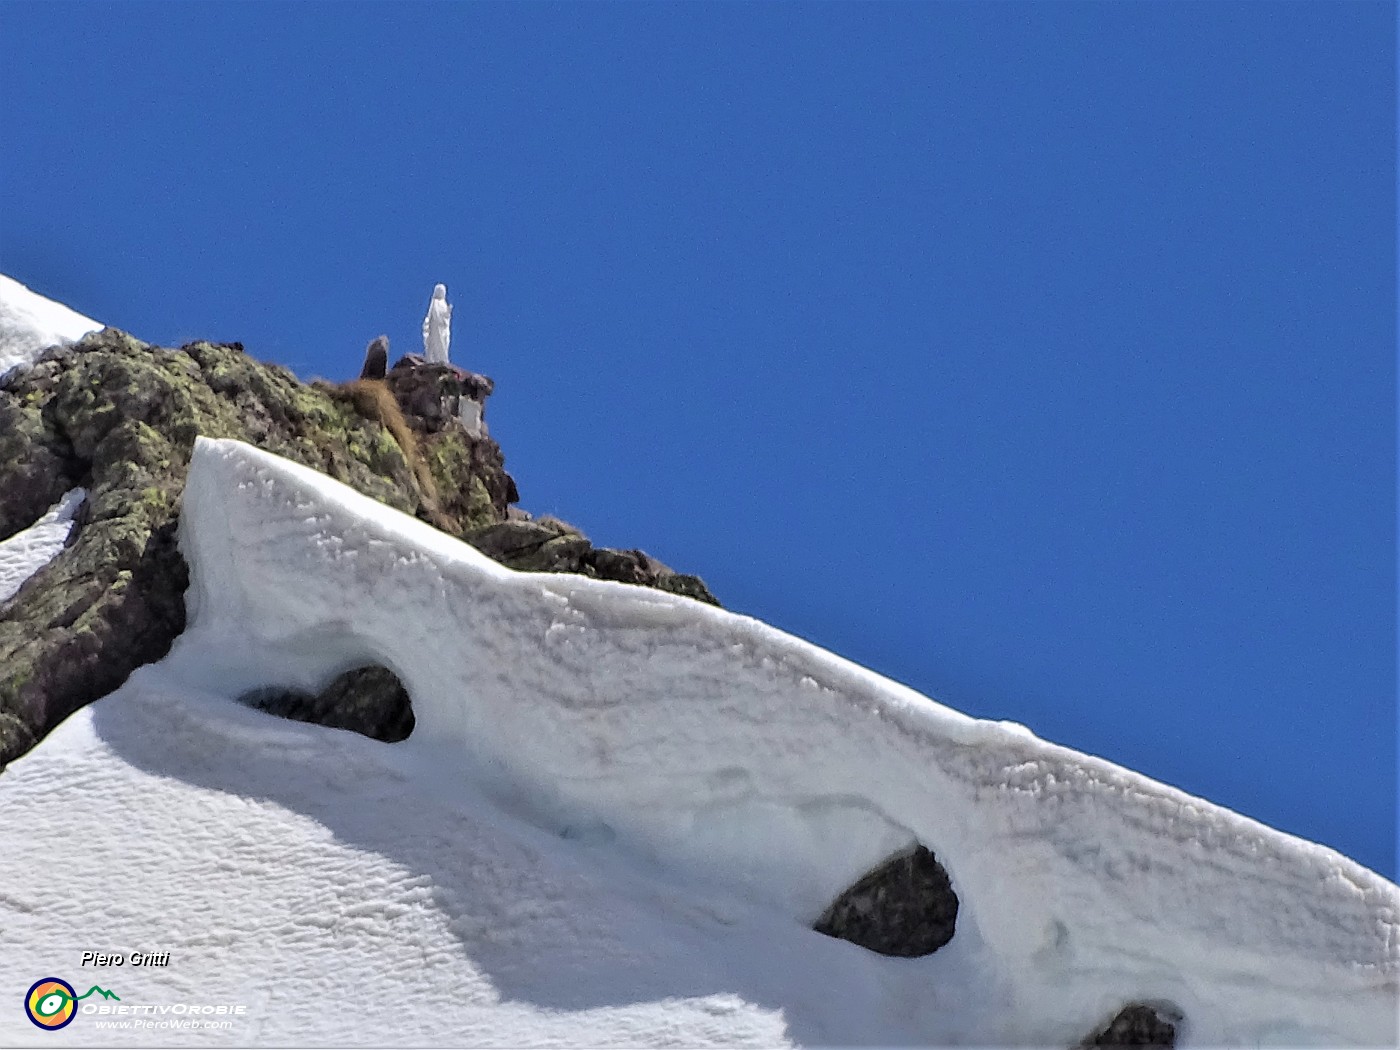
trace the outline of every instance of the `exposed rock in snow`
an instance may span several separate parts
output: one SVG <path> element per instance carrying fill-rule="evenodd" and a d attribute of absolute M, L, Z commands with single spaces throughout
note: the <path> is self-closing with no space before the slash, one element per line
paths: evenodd
<path fill-rule="evenodd" d="M 243 702 L 276 716 L 352 731 L 376 740 L 393 743 L 407 739 L 414 726 L 411 698 L 397 676 L 387 668 L 378 665 L 351 669 L 337 676 L 319 693 L 271 688 L 256 690 L 239 698 Z"/>
<path fill-rule="evenodd" d="M 470 533 L 466 538 L 479 550 L 516 570 L 575 573 L 596 578 L 648 586 L 715 605 L 720 604 L 698 576 L 678 573 L 643 551 L 595 548 L 587 537 L 575 527 L 552 517 L 511 518 Z"/>
<path fill-rule="evenodd" d="M 400 445 L 335 387 L 307 387 L 225 345 L 158 350 L 107 329 L 0 382 L 0 537 L 72 511 L 80 483 L 92 493 L 76 538 L 0 610 L 0 763 L 24 751 L 64 713 L 100 694 L 0 776 L 0 840 L 25 847 L 0 851 L 0 986 L 19 994 L 41 974 L 79 972 L 77 953 L 92 946 L 170 951 L 172 967 L 107 970 L 128 1009 L 208 997 L 249 1007 L 238 1029 L 178 1032 L 181 1045 L 780 1045 L 1295 1046 L 1395 1045 L 1400 984 L 1400 889 L 1347 859 L 1111 764 L 1040 740 L 1022 726 L 975 720 L 749 617 L 677 597 L 688 581 L 639 551 L 600 551 L 565 523 L 509 511 L 514 482 L 444 394 L 485 402 L 490 380 L 425 362 L 402 376 L 396 403 L 435 405 L 411 421 L 467 545 L 427 525 Z M 151 1045 L 150 1032 L 103 1028 L 85 1011 L 66 1034 L 80 1044 Z M 19 1011 L 0 1011 L 0 1045 L 30 1043 L 32 1028 Z M 380 739 L 266 717 L 237 699 Z M 238 435 L 284 456 L 204 435 Z"/>
<path fill-rule="evenodd" d="M 1383 1044 L 1395 1037 L 1400 889 L 1347 859 L 1095 758 L 965 716 L 757 621 L 667 595 L 568 576 L 515 574 L 443 535 L 306 470 L 239 444 L 199 441 L 180 536 L 192 569 L 191 626 L 164 667 L 179 688 L 235 694 L 274 682 L 311 690 L 329 674 L 369 657 L 395 670 L 413 697 L 417 725 L 404 754 L 437 755 L 513 819 L 714 886 L 806 925 L 865 872 L 912 839 L 934 848 L 959 897 L 956 936 L 934 955 L 902 964 L 938 966 L 921 987 L 937 1001 L 897 1041 L 1073 1045 L 1127 1003 L 1171 1003 L 1188 1021 L 1191 1043 Z"/>
<path fill-rule="evenodd" d="M 918 845 L 893 856 L 841 894 L 814 925 L 816 932 L 846 940 L 883 955 L 909 958 L 927 956 L 953 940 L 959 903 L 947 873 L 928 848 Z"/>
<path fill-rule="evenodd" d="M 447 291 L 444 284 L 436 284 L 422 326 L 425 360 L 431 364 L 449 364 L 449 356 L 451 307 L 446 299 Z"/>
<path fill-rule="evenodd" d="M 1174 1007 L 1164 1004 L 1133 1003 L 1126 1006 L 1102 1029 L 1080 1044 L 1077 1049 L 1143 1047 L 1158 1050 L 1172 1050 L 1176 1045 L 1177 1032 L 1184 1019 Z"/>
<path fill-rule="evenodd" d="M 5 275 L 0 275 L 0 381 L 14 368 L 32 363 L 46 348 L 76 341 L 86 334 L 103 328 L 101 324 L 32 291 L 19 282 Z"/>
<path fill-rule="evenodd" d="M 188 1002 L 193 990 L 249 1009 L 233 1032 L 181 1032 L 181 1042 L 202 1045 L 1040 1045 L 1160 1040 L 1167 1019 L 1177 1045 L 1384 1045 L 1394 1040 L 1400 889 L 1340 856 L 1024 731 L 968 718 L 760 622 L 663 593 L 565 575 L 514 573 L 439 531 L 297 465 L 235 442 L 200 440 L 194 451 L 179 529 L 191 572 L 188 627 L 167 658 L 71 718 L 0 778 L 0 838 L 28 848 L 0 851 L 0 986 L 23 988 L 92 944 L 157 946 L 178 966 L 105 972 L 126 1004 Z M 910 840 L 934 848 L 959 896 L 956 935 L 931 956 L 893 960 L 809 930 L 829 901 Z M 232 701 L 267 685 L 314 692 L 337 674 L 368 662 L 392 669 L 413 698 L 415 732 L 398 745 L 268 717 Z M 146 1046 L 149 1033 L 96 1029 L 86 1013 L 72 1027 L 78 1041 Z M 22 1015 L 0 1012 L 0 1043 L 25 1042 Z M 33 855 L 45 858 L 43 894 L 29 893 Z"/>

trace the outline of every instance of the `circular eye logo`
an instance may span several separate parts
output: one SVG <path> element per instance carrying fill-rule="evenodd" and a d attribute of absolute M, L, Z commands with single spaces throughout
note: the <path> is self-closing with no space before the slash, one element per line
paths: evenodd
<path fill-rule="evenodd" d="M 33 1023 L 46 1030 L 55 1030 L 70 1024 L 76 1013 L 76 993 L 72 986 L 61 979 L 50 977 L 35 982 L 28 991 L 25 1000 L 26 1013 Z"/>

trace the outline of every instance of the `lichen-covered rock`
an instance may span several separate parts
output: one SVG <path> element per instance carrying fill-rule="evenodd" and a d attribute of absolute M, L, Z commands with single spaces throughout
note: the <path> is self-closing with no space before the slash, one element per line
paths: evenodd
<path fill-rule="evenodd" d="M 489 437 L 469 435 L 463 427 L 455 426 L 436 432 L 426 432 L 419 435 L 421 453 L 435 479 L 442 503 L 442 510 L 454 520 L 459 535 L 504 519 L 509 505 L 519 500 L 515 483 L 504 467 L 504 459 L 499 445 Z"/>
<path fill-rule="evenodd" d="M 33 523 L 62 495 L 65 476 L 71 471 L 65 453 L 70 451 L 47 427 L 37 399 L 25 400 L 0 397 L 0 537 L 8 537 Z"/>
<path fill-rule="evenodd" d="M 527 521 L 504 521 L 470 533 L 465 537 L 475 547 L 499 562 L 521 571 L 554 572 L 578 571 L 583 553 L 591 548 L 591 543 L 575 527 L 553 518 L 545 517 Z"/>
<path fill-rule="evenodd" d="M 427 516 L 403 450 L 379 422 L 364 417 L 332 387 L 303 384 L 287 369 L 256 362 L 237 345 L 197 343 L 175 350 L 148 346 L 110 328 L 87 337 L 75 347 L 53 350 L 0 387 L 0 420 L 5 422 L 0 469 L 0 519 L 7 535 L 30 524 L 64 489 L 82 484 L 90 493 L 70 546 L 0 610 L 0 708 L 37 739 L 74 710 L 116 688 L 136 666 L 162 657 L 184 626 L 185 565 L 175 545 L 175 528 L 191 451 L 196 435 L 242 439 L 331 476 L 399 510 Z M 479 467 L 504 474 L 499 448 L 470 458 L 457 479 L 472 487 L 466 473 Z M 6 732 L 9 752 L 26 747 L 22 732 Z M 509 487 L 500 477 L 477 479 L 478 487 L 499 490 Z M 488 500 L 477 520 L 497 514 Z"/>
<path fill-rule="evenodd" d="M 238 438 L 326 473 L 402 511 L 419 511 L 405 457 L 379 427 L 276 365 L 259 364 L 235 344 L 196 343 L 177 351 L 151 347 L 110 328 L 70 348 L 50 351 L 31 368 L 11 376 L 0 390 L 0 418 L 7 422 L 0 465 L 0 518 L 7 535 L 32 523 L 47 497 L 81 483 L 89 498 L 77 521 L 73 543 L 0 609 L 0 710 L 21 722 L 36 739 L 73 711 L 120 685 L 135 667 L 163 656 L 185 623 L 186 568 L 175 544 L 175 524 L 195 435 Z"/>
<path fill-rule="evenodd" d="M 720 606 L 719 602 L 709 590 L 702 578 L 697 575 L 667 571 L 667 574 L 659 575 L 653 580 L 643 585 L 713 605 Z"/>
<path fill-rule="evenodd" d="M 520 571 L 576 573 L 596 578 L 647 586 L 715 605 L 719 604 L 699 577 L 675 572 L 643 551 L 595 548 L 583 533 L 573 526 L 552 517 L 535 519 L 508 517 L 508 519 L 467 534 L 465 538 L 484 553 L 503 564 Z"/>
<path fill-rule="evenodd" d="M 1175 1007 L 1166 1004 L 1130 1003 L 1121 1010 L 1101 1029 L 1079 1044 L 1075 1050 L 1090 1048 L 1154 1048 L 1158 1050 L 1171 1050 L 1175 1047 L 1177 1030 L 1184 1017 Z"/>
<path fill-rule="evenodd" d="M 32 747 L 35 741 L 33 732 L 19 717 L 8 712 L 0 711 L 0 768 Z"/>
<path fill-rule="evenodd" d="M 414 354 L 398 360 L 384 379 L 402 409 L 405 418 L 416 434 L 423 455 L 443 496 L 441 511 L 455 524 L 458 534 L 505 519 L 509 506 L 520 499 L 513 480 L 504 469 L 500 447 L 480 428 L 471 430 L 460 424 L 459 401 L 467 398 L 480 407 L 495 389 L 491 379 L 445 364 L 428 364 Z"/>
<path fill-rule="evenodd" d="M 245 703 L 281 717 L 353 731 L 380 741 L 391 743 L 402 741 L 412 733 L 415 720 L 409 695 L 397 676 L 390 669 L 377 665 L 370 665 L 348 671 L 338 676 L 317 695 L 295 690 L 261 689 L 241 698 Z"/>
<path fill-rule="evenodd" d="M 136 666 L 162 658 L 186 623 L 183 596 L 189 578 L 174 537 L 192 447 L 197 435 L 239 439 L 329 475 L 362 493 L 463 537 L 504 522 L 518 495 L 498 445 L 481 429 L 471 434 L 443 404 L 444 392 L 484 400 L 493 387 L 489 379 L 446 366 L 397 366 L 384 381 L 402 415 L 397 435 L 347 387 L 323 382 L 303 384 L 286 368 L 257 362 L 237 344 L 192 343 L 178 350 L 149 346 L 115 329 L 104 329 L 73 346 L 49 349 L 32 367 L 8 374 L 0 385 L 0 539 L 29 526 L 68 489 L 81 485 L 89 492 L 68 547 L 0 608 L 0 765 L 23 752 L 71 712 L 118 687 Z M 589 558 L 598 554 L 583 538 L 556 546 L 545 558 L 556 570 L 605 575 Z M 641 583 L 711 600 L 698 579 L 665 573 L 639 573 Z"/>
<path fill-rule="evenodd" d="M 893 856 L 856 882 L 833 902 L 813 927 L 817 932 L 848 941 L 886 956 L 913 957 L 928 956 L 953 938 L 959 902 L 945 870 L 929 850 L 919 844 L 913 849 Z"/>

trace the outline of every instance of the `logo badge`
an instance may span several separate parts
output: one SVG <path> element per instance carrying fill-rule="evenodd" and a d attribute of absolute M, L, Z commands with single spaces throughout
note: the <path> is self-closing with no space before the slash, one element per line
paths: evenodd
<path fill-rule="evenodd" d="M 57 977 L 48 977 L 35 982 L 26 994 L 24 1003 L 27 1016 L 36 1026 L 49 1031 L 60 1029 L 71 1023 L 77 1011 L 76 1002 L 96 993 L 105 999 L 121 999 L 114 993 L 95 985 L 82 995 L 77 995 L 72 985 Z"/>
<path fill-rule="evenodd" d="M 32 985 L 25 998 L 25 1009 L 30 1020 L 39 1027 L 48 1030 L 57 1030 L 71 1023 L 76 1013 L 76 992 L 69 983 L 58 978 L 50 977 L 39 980 Z"/>

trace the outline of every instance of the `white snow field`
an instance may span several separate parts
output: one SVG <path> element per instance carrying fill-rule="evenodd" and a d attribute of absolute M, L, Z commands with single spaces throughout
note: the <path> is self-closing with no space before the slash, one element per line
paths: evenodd
<path fill-rule="evenodd" d="M 76 341 L 89 332 L 100 330 L 103 325 L 79 314 L 67 307 L 37 294 L 13 278 L 0 274 L 0 379 L 13 368 L 32 363 L 42 351 L 52 346 Z"/>
<path fill-rule="evenodd" d="M 27 580 L 47 564 L 62 551 L 72 530 L 75 515 L 88 494 L 81 487 L 68 490 L 35 524 L 0 542 L 0 605 L 11 598 Z"/>
<path fill-rule="evenodd" d="M 118 993 L 59 1031 L 39 1033 L 18 1009 L 0 1008 L 0 1045 L 551 1046 L 1015 1045 L 1071 1047 L 1132 999 L 1171 1003 L 1184 1014 L 1178 1046 L 1393 1046 L 1397 1037 L 1400 889 L 1344 857 L 1011 725 L 975 720 L 756 620 L 651 590 L 572 576 L 513 573 L 450 537 L 311 471 L 236 442 L 199 439 L 184 499 L 180 541 L 191 570 L 189 625 L 167 658 L 68 720 L 0 778 L 0 1000 L 14 1005 L 46 975 Z M 888 959 L 808 929 L 827 903 L 862 873 L 916 839 L 946 865 L 962 904 L 953 941 L 926 959 Z M 316 689 L 339 672 L 370 660 L 392 667 L 412 694 L 417 728 L 399 745 L 272 717 L 234 702 L 247 689 L 277 684 Z M 161 1024 L 175 1005 L 244 1006 L 229 1030 L 98 1028 L 122 1020 Z M 79 967 L 81 952 L 169 952 L 169 966 Z"/>

